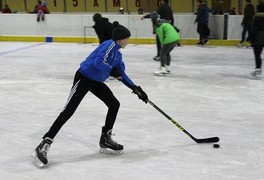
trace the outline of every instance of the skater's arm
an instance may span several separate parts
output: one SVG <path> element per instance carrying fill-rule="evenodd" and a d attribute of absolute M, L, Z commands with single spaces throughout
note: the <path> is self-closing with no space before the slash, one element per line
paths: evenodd
<path fill-rule="evenodd" d="M 129 84 L 131 83 L 127 81 L 129 79 L 117 79 L 123 82 L 123 84 L 124 84 L 131 89 L 133 93 L 135 93 L 138 97 L 140 99 L 144 102 L 147 103 L 148 101 L 148 96 L 143 90 L 140 86 L 138 86 L 133 83 L 133 85 Z"/>

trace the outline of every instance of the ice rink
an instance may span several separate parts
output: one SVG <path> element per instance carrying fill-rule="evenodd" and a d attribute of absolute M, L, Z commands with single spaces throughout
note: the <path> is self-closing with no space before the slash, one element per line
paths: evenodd
<path fill-rule="evenodd" d="M 56 180 L 199 180 L 264 180 L 264 80 L 249 80 L 249 73 L 255 69 L 253 49 L 247 48 L 208 46 L 204 47 L 189 46 L 177 47 L 172 51 L 171 74 L 165 77 L 154 76 L 153 72 L 159 68 L 159 62 L 151 60 L 156 54 L 156 45 L 130 45 L 122 51 L 128 74 L 135 84 L 140 85 L 154 103 L 197 138 L 203 138 L 216 136 L 220 138 L 220 149 L 215 149 L 212 144 L 197 144 L 159 112 L 150 105 L 144 103 L 124 85 L 116 80 L 105 81 L 119 100 L 121 105 L 114 129 L 115 135 L 113 139 L 124 145 L 124 155 L 109 155 L 99 153 L 99 140 L 107 109 L 105 105 L 90 93 L 86 95 L 73 117 L 66 123 L 56 137 L 48 153 L 49 165 L 42 169 L 38 169 L 32 162 L 31 154 L 65 105 L 72 83 L 73 77 L 80 64 L 96 46 L 91 44 L 61 43 L 24 43 L 0 42 L 0 120 L 1 124 L 0 129 L 0 179 L 9 180 L 37 180 L 41 179 Z"/>

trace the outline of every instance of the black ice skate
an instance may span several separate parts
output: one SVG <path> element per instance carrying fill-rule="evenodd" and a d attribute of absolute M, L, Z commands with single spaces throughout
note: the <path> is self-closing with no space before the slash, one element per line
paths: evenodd
<path fill-rule="evenodd" d="M 34 159 L 34 161 L 33 161 L 36 166 L 40 168 L 45 167 L 43 166 L 47 165 L 48 161 L 47 157 L 47 153 L 53 141 L 52 139 L 47 137 L 47 138 L 44 139 L 36 148 L 33 154 L 32 155 Z"/>
<path fill-rule="evenodd" d="M 235 46 L 239 47 L 237 48 L 243 48 L 244 47 L 248 48 L 252 48 L 252 46 L 250 42 L 241 42 Z"/>
<path fill-rule="evenodd" d="M 158 61 L 160 61 L 160 56 L 155 56 L 153 59 L 153 60 Z"/>
<path fill-rule="evenodd" d="M 197 43 L 195 44 L 197 45 L 202 45 L 202 41 L 201 40 Z"/>
<path fill-rule="evenodd" d="M 109 130 L 106 134 L 102 133 L 101 136 L 99 146 L 100 144 L 100 148 L 99 152 L 101 153 L 112 154 L 122 154 L 123 152 L 123 145 L 121 145 L 117 143 L 111 138 L 112 134 L 112 130 Z"/>
<path fill-rule="evenodd" d="M 207 39 L 203 39 L 201 43 L 201 46 L 204 46 L 210 43 L 208 41 Z"/>

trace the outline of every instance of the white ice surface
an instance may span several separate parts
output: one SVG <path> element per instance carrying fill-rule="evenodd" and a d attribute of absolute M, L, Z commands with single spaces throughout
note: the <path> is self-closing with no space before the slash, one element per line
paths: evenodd
<path fill-rule="evenodd" d="M 106 82 L 119 100 L 121 105 L 114 129 L 116 135 L 114 139 L 125 146 L 125 153 L 120 156 L 100 154 L 98 144 L 107 109 L 104 104 L 89 93 L 85 97 L 74 115 L 63 127 L 56 137 L 48 153 L 49 165 L 43 169 L 39 169 L 32 164 L 31 154 L 62 109 L 67 99 L 74 75 L 80 64 L 96 46 L 90 44 L 34 43 L 16 43 L 0 42 L 0 151 L 0 179 L 9 180 L 29 180 L 33 179 L 66 180 L 76 179 L 81 180 L 217 180 L 264 180 L 264 80 L 249 80 L 249 73 L 254 70 L 254 57 L 252 49 L 231 47 L 217 47 L 213 46 L 201 47 L 191 46 L 177 47 L 172 51 L 171 74 L 166 77 L 153 76 L 153 72 L 158 69 L 160 63 L 152 60 L 156 53 L 156 45 L 130 45 L 122 51 L 128 74 L 134 82 L 143 88 L 153 102 L 194 136 L 200 138 L 216 136 L 220 137 L 220 149 L 214 149 L 211 144 L 197 144 L 149 104 L 144 103 L 126 87 L 116 80 L 110 80 Z"/>

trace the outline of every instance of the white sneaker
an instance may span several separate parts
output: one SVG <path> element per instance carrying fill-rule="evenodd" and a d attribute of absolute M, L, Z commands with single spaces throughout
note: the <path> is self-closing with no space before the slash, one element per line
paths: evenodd
<path fill-rule="evenodd" d="M 154 75 L 159 76 L 165 76 L 163 75 L 168 74 L 168 72 L 167 72 L 165 67 L 161 67 L 160 70 L 154 72 Z"/>

